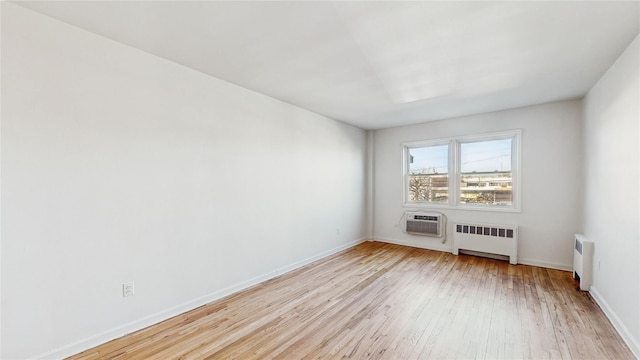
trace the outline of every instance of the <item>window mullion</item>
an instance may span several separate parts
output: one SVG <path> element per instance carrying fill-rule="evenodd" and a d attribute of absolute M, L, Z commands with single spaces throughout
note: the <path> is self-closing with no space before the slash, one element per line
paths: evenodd
<path fill-rule="evenodd" d="M 449 169 L 450 177 L 450 181 L 449 185 L 451 201 L 449 202 L 454 206 L 458 206 L 460 202 L 460 143 L 456 140 L 451 140 L 450 148 L 451 156 L 449 161 L 450 165 L 450 171 Z"/>

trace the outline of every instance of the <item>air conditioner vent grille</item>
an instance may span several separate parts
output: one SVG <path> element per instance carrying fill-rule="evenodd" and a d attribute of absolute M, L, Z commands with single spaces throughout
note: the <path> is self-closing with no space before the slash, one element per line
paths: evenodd
<path fill-rule="evenodd" d="M 410 234 L 437 237 L 443 237 L 442 233 L 443 223 L 442 214 L 438 213 L 410 212 L 405 212 L 405 218 L 404 231 Z"/>
<path fill-rule="evenodd" d="M 412 221 L 407 221 L 406 225 L 407 227 L 407 232 L 411 233 L 415 233 L 438 234 L 438 227 L 439 227 L 437 222 Z"/>

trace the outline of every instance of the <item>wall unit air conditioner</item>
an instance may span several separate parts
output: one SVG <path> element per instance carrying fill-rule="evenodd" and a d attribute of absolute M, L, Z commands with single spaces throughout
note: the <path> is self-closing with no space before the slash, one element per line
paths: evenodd
<path fill-rule="evenodd" d="M 406 212 L 405 215 L 406 222 L 405 223 L 405 232 L 412 234 L 442 238 L 442 230 L 443 216 L 441 213 L 431 212 Z"/>
<path fill-rule="evenodd" d="M 578 280 L 580 285 L 580 289 L 584 291 L 588 291 L 593 279 L 593 266 L 594 246 L 594 242 L 586 239 L 585 237 L 579 234 L 575 234 L 574 251 L 574 260 L 573 271 L 574 279 Z"/>

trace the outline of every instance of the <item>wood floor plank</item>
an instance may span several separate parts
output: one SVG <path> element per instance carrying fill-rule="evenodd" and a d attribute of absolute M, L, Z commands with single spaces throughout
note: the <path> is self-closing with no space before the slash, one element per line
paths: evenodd
<path fill-rule="evenodd" d="M 455 256 L 447 253 L 374 242 L 367 242 L 186 313 L 69 358 L 73 360 L 122 359 L 380 359 L 634 359 L 632 354 L 589 294 L 578 290 L 569 272 L 522 265 L 511 265 L 507 262 L 465 255 Z"/>

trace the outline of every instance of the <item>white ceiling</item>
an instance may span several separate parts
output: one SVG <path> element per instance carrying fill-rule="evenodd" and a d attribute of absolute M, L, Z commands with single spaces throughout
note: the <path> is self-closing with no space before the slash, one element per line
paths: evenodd
<path fill-rule="evenodd" d="M 376 129 L 581 97 L 590 89 L 640 31 L 640 1 L 500 2 L 481 1 L 461 2 L 391 2 L 213 1 L 35 1 L 17 3 L 22 6 L 197 70 L 298 106 L 365 129 Z"/>

